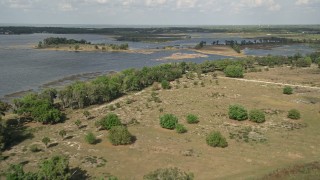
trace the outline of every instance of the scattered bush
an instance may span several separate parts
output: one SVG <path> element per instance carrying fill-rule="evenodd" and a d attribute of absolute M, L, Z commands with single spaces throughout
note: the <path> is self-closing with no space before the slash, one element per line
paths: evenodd
<path fill-rule="evenodd" d="M 188 114 L 187 117 L 187 123 L 191 124 L 195 124 L 199 122 L 199 121 L 197 116 L 192 114 Z"/>
<path fill-rule="evenodd" d="M 256 122 L 257 123 L 261 123 L 265 122 L 265 116 L 264 112 L 260 110 L 254 109 L 255 110 L 251 110 L 249 113 L 249 117 L 250 121 Z"/>
<path fill-rule="evenodd" d="M 114 105 L 118 108 L 122 107 L 121 106 L 119 102 L 118 102 Z"/>
<path fill-rule="evenodd" d="M 171 89 L 170 82 L 166 80 L 162 80 L 161 83 L 162 88 L 165 89 L 170 89 L 170 87 Z"/>
<path fill-rule="evenodd" d="M 108 108 L 110 111 L 114 111 L 115 109 L 116 108 L 112 105 L 109 105 Z"/>
<path fill-rule="evenodd" d="M 128 131 L 127 127 L 123 126 L 115 126 L 111 128 L 109 134 L 109 138 L 110 142 L 114 145 L 124 145 L 131 144 L 133 141 L 133 137 L 129 131 Z"/>
<path fill-rule="evenodd" d="M 90 119 L 91 113 L 88 111 L 84 111 L 83 114 L 86 118 L 86 119 Z"/>
<path fill-rule="evenodd" d="M 187 131 L 187 130 L 184 125 L 180 124 L 177 124 L 176 127 L 176 132 L 180 134 L 188 132 Z"/>
<path fill-rule="evenodd" d="M 191 173 L 182 172 L 181 170 L 175 167 L 176 168 L 172 168 L 158 169 L 154 171 L 149 173 L 142 178 L 145 180 L 192 180 L 194 179 L 194 175 Z"/>
<path fill-rule="evenodd" d="M 243 78 L 244 76 L 243 67 L 239 65 L 228 65 L 224 71 L 224 72 L 227 77 L 238 78 Z"/>
<path fill-rule="evenodd" d="M 174 129 L 178 123 L 178 118 L 172 114 L 166 114 L 160 117 L 160 124 L 162 128 L 170 129 Z"/>
<path fill-rule="evenodd" d="M 90 132 L 86 134 L 85 137 L 85 141 L 90 144 L 95 144 L 97 140 L 95 135 L 91 132 Z"/>
<path fill-rule="evenodd" d="M 301 116 L 300 112 L 296 109 L 292 109 L 288 111 L 288 113 L 287 117 L 291 119 L 300 119 L 301 117 Z"/>
<path fill-rule="evenodd" d="M 248 115 L 247 111 L 243 106 L 239 105 L 230 105 L 229 108 L 229 112 L 228 114 L 230 119 L 232 119 L 240 121 L 248 119 Z"/>
<path fill-rule="evenodd" d="M 293 90 L 292 87 L 288 86 L 285 86 L 283 89 L 283 94 L 287 94 L 288 95 L 293 94 Z"/>
<path fill-rule="evenodd" d="M 122 125 L 120 120 L 118 116 L 117 115 L 113 113 L 110 113 L 102 119 L 100 121 L 100 125 L 101 125 L 103 129 L 109 130 L 113 127 L 116 126 L 120 126 Z"/>
<path fill-rule="evenodd" d="M 59 130 L 59 134 L 62 138 L 63 140 L 66 135 L 66 131 L 65 130 L 61 130 L 60 132 Z"/>
<path fill-rule="evenodd" d="M 228 146 L 228 144 L 225 137 L 222 136 L 220 132 L 212 132 L 206 137 L 206 141 L 209 146 L 216 147 L 221 147 L 223 148 Z"/>
<path fill-rule="evenodd" d="M 46 145 L 44 146 L 48 147 L 48 145 L 50 142 L 51 141 L 49 137 L 44 137 L 42 140 L 42 142 Z"/>
<path fill-rule="evenodd" d="M 33 152 L 38 152 L 42 150 L 38 147 L 38 145 L 37 144 L 32 144 L 30 147 L 30 151 Z"/>

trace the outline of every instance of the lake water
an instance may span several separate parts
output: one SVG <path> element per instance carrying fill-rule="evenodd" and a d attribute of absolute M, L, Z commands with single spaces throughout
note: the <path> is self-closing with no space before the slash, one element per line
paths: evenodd
<path fill-rule="evenodd" d="M 147 54 L 112 52 L 72 52 L 56 51 L 38 50 L 31 48 L 46 37 L 63 37 L 75 39 L 84 39 L 93 43 L 112 43 L 117 44 L 126 42 L 118 42 L 110 37 L 102 35 L 94 35 L 62 34 L 58 35 L 54 34 L 31 34 L 29 35 L 0 35 L 0 98 L 15 92 L 31 90 L 37 90 L 43 85 L 67 77 L 75 75 L 91 74 L 94 75 L 106 73 L 112 71 L 117 71 L 129 68 L 140 68 L 144 66 L 154 66 L 162 63 L 175 62 L 178 61 L 159 61 L 156 60 L 168 56 L 178 52 L 185 53 L 193 53 L 184 49 L 173 51 L 159 51 L 151 54 Z M 179 45 L 182 47 L 193 46 L 203 40 L 209 42 L 219 40 L 221 41 L 235 39 L 241 42 L 242 38 L 232 37 L 220 37 L 215 38 L 211 36 L 207 37 L 200 34 L 196 34 L 190 39 L 186 39 L 177 41 L 162 43 L 154 43 L 128 42 L 131 49 L 140 49 Z M 274 50 L 245 50 L 246 54 L 255 55 L 277 54 L 278 55 L 292 55 L 299 51 L 302 53 L 308 53 L 315 50 L 306 46 L 296 45 L 294 46 L 287 46 L 275 48 Z M 212 60 L 228 58 L 224 56 L 214 55 L 208 55 L 209 57 L 205 58 L 185 59 L 185 61 L 200 63 L 206 60 Z"/>

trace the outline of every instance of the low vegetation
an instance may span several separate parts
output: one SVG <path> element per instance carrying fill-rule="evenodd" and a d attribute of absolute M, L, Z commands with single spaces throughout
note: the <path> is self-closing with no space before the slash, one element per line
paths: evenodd
<path fill-rule="evenodd" d="M 145 175 L 144 175 L 143 179 L 146 180 L 192 180 L 194 179 L 194 175 L 192 173 L 188 173 L 184 172 L 177 168 L 164 168 L 162 169 L 158 169 Z"/>

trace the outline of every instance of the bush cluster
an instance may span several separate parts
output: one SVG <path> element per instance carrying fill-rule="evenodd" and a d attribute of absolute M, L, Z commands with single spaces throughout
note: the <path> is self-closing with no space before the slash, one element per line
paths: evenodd
<path fill-rule="evenodd" d="M 221 147 L 223 148 L 228 146 L 228 144 L 225 137 L 222 136 L 220 132 L 212 132 L 206 137 L 206 141 L 209 146 L 216 147 Z"/>

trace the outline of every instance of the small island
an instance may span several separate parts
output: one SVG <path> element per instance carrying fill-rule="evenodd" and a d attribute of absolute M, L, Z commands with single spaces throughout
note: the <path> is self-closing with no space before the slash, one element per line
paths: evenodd
<path fill-rule="evenodd" d="M 93 44 L 83 39 L 79 40 L 71 39 L 56 37 L 49 37 L 39 42 L 37 46 L 34 48 L 41 49 L 51 50 L 72 51 L 77 51 L 75 52 L 82 51 L 124 51 L 129 50 L 129 46 L 127 43 L 121 44 L 103 44 L 105 43 L 99 44 Z"/>

